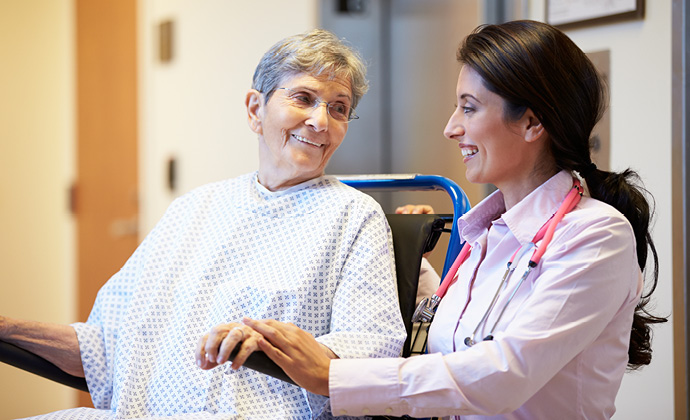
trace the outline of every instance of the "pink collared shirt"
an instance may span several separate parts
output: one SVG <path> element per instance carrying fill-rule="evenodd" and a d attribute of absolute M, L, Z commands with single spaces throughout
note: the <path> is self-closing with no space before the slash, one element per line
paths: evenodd
<path fill-rule="evenodd" d="M 527 246 L 536 232 L 556 210 L 572 185 L 572 176 L 560 171 L 506 213 L 500 190 L 490 196 L 465 215 L 459 222 L 462 238 L 474 245 L 470 258 L 458 269 L 458 281 L 449 289 L 439 307 L 429 335 L 429 354 L 405 359 L 335 360 L 331 363 L 329 387 L 333 414 L 408 414 L 418 417 L 458 415 L 470 419 L 476 416 L 505 419 L 577 418 L 609 419 L 615 411 L 614 401 L 627 365 L 627 352 L 634 308 L 639 300 L 643 279 L 637 263 L 634 234 L 628 221 L 616 209 L 586 196 L 559 224 L 552 241 L 538 266 L 532 271 L 507 305 L 508 299 L 525 270 L 531 251 L 516 262 L 516 269 L 501 292 L 485 323 L 480 322 L 496 293 L 510 257 L 520 245 Z M 468 348 L 464 342 L 478 326 L 477 344 Z M 490 341 L 481 341 L 489 332 L 495 337 Z M 504 310 L 501 321 L 493 328 L 499 313 Z"/>

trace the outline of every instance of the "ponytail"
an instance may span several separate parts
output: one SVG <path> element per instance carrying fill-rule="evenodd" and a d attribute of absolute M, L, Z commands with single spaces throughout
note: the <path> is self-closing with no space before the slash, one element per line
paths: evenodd
<path fill-rule="evenodd" d="M 653 212 L 645 196 L 650 194 L 640 184 L 638 173 L 628 169 L 620 173 L 601 171 L 591 163 L 584 166 L 578 171 L 585 180 L 591 196 L 614 207 L 626 217 L 633 229 L 636 242 L 637 258 L 640 269 L 645 273 L 648 257 L 648 250 L 651 251 L 652 264 L 649 283 L 645 282 L 646 287 L 635 309 L 628 353 L 628 369 L 635 370 L 650 363 L 652 354 L 651 343 L 651 325 L 666 322 L 667 318 L 655 316 L 650 313 L 648 307 L 651 295 L 656 288 L 658 280 L 658 255 L 649 230 L 651 220 Z"/>

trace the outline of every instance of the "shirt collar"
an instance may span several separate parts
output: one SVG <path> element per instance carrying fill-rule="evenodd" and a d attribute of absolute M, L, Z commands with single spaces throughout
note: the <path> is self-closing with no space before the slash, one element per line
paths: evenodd
<path fill-rule="evenodd" d="M 459 231 L 463 240 L 473 243 L 488 230 L 492 223 L 501 223 L 506 225 L 521 244 L 526 244 L 531 242 L 537 232 L 544 224 L 557 210 L 572 186 L 572 175 L 567 171 L 563 170 L 552 177 L 529 194 L 513 207 L 506 212 L 502 193 L 498 190 L 493 193 L 459 219 L 458 223 Z"/>

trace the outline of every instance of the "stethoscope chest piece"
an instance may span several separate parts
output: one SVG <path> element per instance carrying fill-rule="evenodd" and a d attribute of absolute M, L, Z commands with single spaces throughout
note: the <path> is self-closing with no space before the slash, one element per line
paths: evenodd
<path fill-rule="evenodd" d="M 468 336 L 464 339 L 464 343 L 467 347 L 471 347 L 476 344 L 478 343 L 472 339 L 474 338 Z M 495 337 L 491 334 L 490 334 L 485 337 L 484 338 L 482 341 L 492 341 L 494 338 Z"/>
<path fill-rule="evenodd" d="M 414 313 L 412 318 L 412 322 L 421 322 L 426 323 L 430 322 L 433 318 L 441 298 L 435 294 L 430 297 L 432 298 L 425 297 L 418 305 Z"/>

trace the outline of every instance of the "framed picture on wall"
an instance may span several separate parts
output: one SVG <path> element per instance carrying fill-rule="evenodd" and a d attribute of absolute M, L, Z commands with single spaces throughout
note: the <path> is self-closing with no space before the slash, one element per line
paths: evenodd
<path fill-rule="evenodd" d="M 579 26 L 584 26 L 602 24 L 625 20 L 640 19 L 644 19 L 644 0 L 546 0 L 546 22 L 556 26 L 569 28 Z"/>

